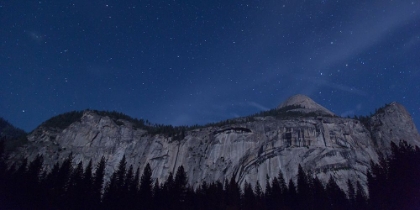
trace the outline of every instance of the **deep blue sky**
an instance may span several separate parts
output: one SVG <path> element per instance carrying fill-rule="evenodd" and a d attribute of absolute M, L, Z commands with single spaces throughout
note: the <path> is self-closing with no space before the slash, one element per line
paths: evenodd
<path fill-rule="evenodd" d="M 201 124 L 250 114 L 275 107 L 290 96 L 299 93 L 305 94 L 338 115 L 364 115 L 389 102 L 396 101 L 404 105 L 415 119 L 418 128 L 420 124 L 420 2 L 403 0 L 345 1 L 320 0 L 316 1 L 288 0 L 241 1 L 213 0 L 209 1 L 195 0 L 172 1 L 152 0 L 147 1 L 137 0 L 114 1 L 108 0 L 14 1 L 0 0 L 0 116 L 29 132 L 42 122 L 55 115 L 69 111 L 86 109 L 115 110 L 137 118 L 143 118 L 155 123 L 179 125 Z"/>

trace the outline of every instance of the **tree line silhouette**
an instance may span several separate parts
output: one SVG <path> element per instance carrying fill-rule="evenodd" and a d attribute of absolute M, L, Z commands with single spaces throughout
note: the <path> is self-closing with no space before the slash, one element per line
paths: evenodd
<path fill-rule="evenodd" d="M 18 147 L 26 143 L 27 143 L 26 132 L 23 130 L 14 126 L 11 124 L 6 120 L 1 117 L 0 118 L 0 140 L 2 140 L 5 142 L 4 149 L 6 152 L 10 152 L 14 150 Z"/>
<path fill-rule="evenodd" d="M 43 170 L 43 156 L 37 156 L 33 161 L 29 162 L 25 159 L 19 166 L 15 165 L 8 167 L 6 163 L 6 156 L 0 152 L 0 208 L 5 209 L 205 209 L 256 209 L 260 210 L 283 209 L 412 209 L 420 208 L 420 151 L 418 147 L 413 147 L 402 141 L 399 145 L 392 143 L 392 155 L 386 158 L 382 158 L 378 164 L 372 163 L 371 169 L 367 173 L 367 185 L 369 196 L 360 182 L 347 181 L 347 188 L 344 192 L 331 176 L 325 186 L 318 178 L 304 172 L 303 168 L 299 165 L 296 181 L 286 180 L 280 170 L 276 177 L 267 177 L 264 190 L 258 182 L 253 184 L 245 182 L 242 188 L 233 177 L 222 183 L 218 181 L 211 183 L 202 182 L 200 186 L 195 189 L 188 185 L 188 178 L 183 166 L 179 167 L 175 174 L 170 173 L 166 180 L 152 179 L 152 169 L 148 163 L 141 174 L 139 170 L 127 165 L 125 155 L 120 161 L 118 167 L 106 183 L 104 179 L 106 161 L 104 157 L 94 166 L 91 160 L 84 168 L 82 161 L 75 165 L 71 154 L 61 164 L 56 163 L 50 171 Z M 4 144 L 0 142 L 0 150 L 3 151 Z"/>

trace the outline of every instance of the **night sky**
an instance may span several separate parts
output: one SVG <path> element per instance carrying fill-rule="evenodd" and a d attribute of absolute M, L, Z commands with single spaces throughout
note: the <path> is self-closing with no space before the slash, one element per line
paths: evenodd
<path fill-rule="evenodd" d="M 0 0 L 0 115 L 14 125 L 29 131 L 51 117 L 68 111 L 90 109 L 105 110 L 122 112 L 133 117 L 147 119 L 153 123 L 179 125 L 203 124 L 251 114 L 276 107 L 288 97 L 299 93 L 307 95 L 336 114 L 341 116 L 366 115 L 388 102 L 396 101 L 404 105 L 420 128 L 420 1 L 391 0 L 355 1 L 309 0 L 256 0 L 250 1 L 230 0 L 185 0 L 181 1 L 143 0 L 128 0 L 122 1 L 100 0 L 20 1 Z"/>

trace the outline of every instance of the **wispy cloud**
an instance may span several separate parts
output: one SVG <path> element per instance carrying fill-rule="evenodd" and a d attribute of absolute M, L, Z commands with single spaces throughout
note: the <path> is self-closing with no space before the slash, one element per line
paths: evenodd
<path fill-rule="evenodd" d="M 256 108 L 262 111 L 266 111 L 270 109 L 258 103 L 251 101 L 247 103 L 249 104 L 248 105 Z"/>
<path fill-rule="evenodd" d="M 325 59 L 319 59 L 318 68 L 327 68 L 340 62 L 345 61 L 366 50 L 374 45 L 386 40 L 387 35 L 398 29 L 409 21 L 419 18 L 420 13 L 415 13 L 415 7 L 419 8 L 419 5 L 406 4 L 402 4 L 397 8 L 393 5 L 387 5 L 387 12 L 379 11 L 375 14 L 370 14 L 371 17 L 378 17 L 376 18 L 372 18 L 368 21 L 356 17 L 360 16 L 360 12 L 356 10 L 354 16 L 353 14 L 355 20 L 353 24 L 342 30 L 343 36 L 339 41 L 340 45 L 339 47 L 332 44 L 326 46 L 323 54 Z M 314 55 L 319 53 L 319 48 L 310 54 Z"/>
<path fill-rule="evenodd" d="M 356 94 L 362 96 L 367 96 L 368 94 L 367 92 L 357 89 L 353 87 L 347 86 L 342 84 L 338 84 L 324 80 L 314 79 L 309 79 L 307 78 L 303 80 L 305 80 L 317 85 L 323 86 L 331 88 L 338 90 L 344 91 L 349 93 Z"/>
<path fill-rule="evenodd" d="M 352 108 L 354 109 L 347 110 L 341 113 L 340 115 L 341 117 L 345 117 L 354 115 L 359 112 L 362 108 L 362 104 L 357 104 L 356 107 Z"/>

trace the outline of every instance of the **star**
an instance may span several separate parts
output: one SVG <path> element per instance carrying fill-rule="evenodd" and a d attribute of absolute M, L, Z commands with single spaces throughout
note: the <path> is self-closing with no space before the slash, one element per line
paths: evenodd
<path fill-rule="evenodd" d="M 239 116 L 246 116 L 261 111 L 255 106 L 240 106 L 245 99 L 257 103 L 262 107 L 273 108 L 291 95 L 304 94 L 316 101 L 329 101 L 324 106 L 341 114 L 362 103 L 362 108 L 354 111 L 357 116 L 367 114 L 389 102 L 396 101 L 402 103 L 410 113 L 417 112 L 420 100 L 417 89 L 420 75 L 416 69 L 420 69 L 420 53 L 416 49 L 420 32 L 417 21 L 420 7 L 415 1 L 403 2 L 391 1 L 381 2 L 378 8 L 378 1 L 362 2 L 330 1 L 281 3 L 276 1 L 258 1 L 246 3 L 237 0 L 214 2 L 197 1 L 193 3 L 178 1 L 169 3 L 161 0 L 150 1 L 146 4 L 135 4 L 129 1 L 114 5 L 109 2 L 93 0 L 88 4 L 69 3 L 68 7 L 45 3 L 21 4 L 17 1 L 0 5 L 3 20 L 0 47 L 2 51 L 0 81 L 2 93 L 0 103 L 0 115 L 28 132 L 55 114 L 71 111 L 89 109 L 113 110 L 160 124 L 182 125 L 203 124 L 227 119 L 234 113 Z M 420 119 L 415 115 L 416 126 L 420 128 Z M 25 118 L 19 118 L 16 112 L 25 113 Z M 43 112 L 27 112 L 32 108 Z"/>

